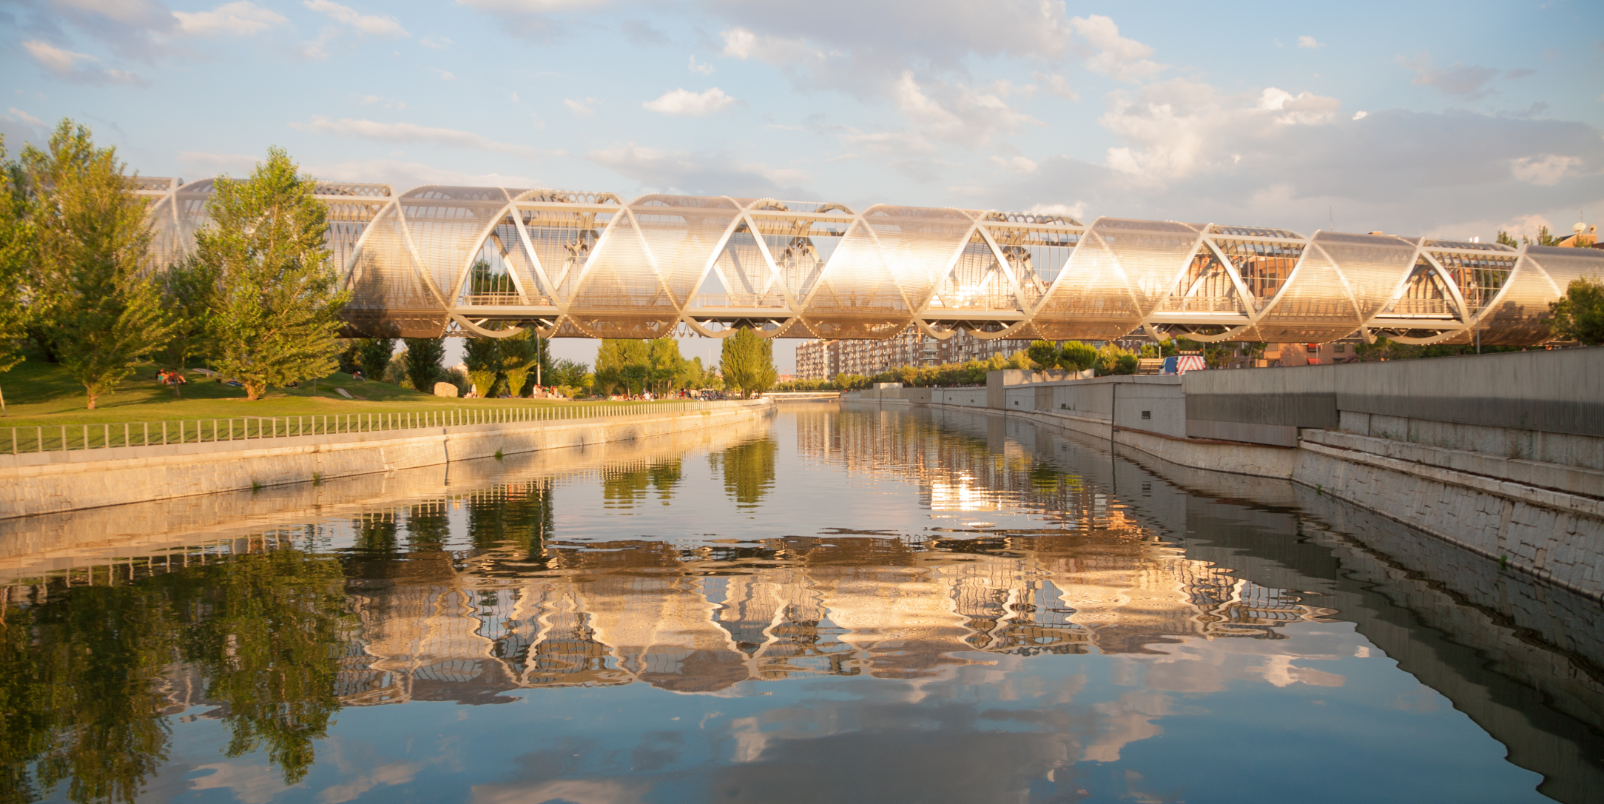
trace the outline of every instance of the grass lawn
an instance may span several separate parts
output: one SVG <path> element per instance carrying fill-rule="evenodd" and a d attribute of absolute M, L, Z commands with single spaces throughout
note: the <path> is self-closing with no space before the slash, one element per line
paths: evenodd
<path fill-rule="evenodd" d="M 0 385 L 7 407 L 7 415 L 0 419 L 0 428 L 29 426 L 320 415 L 567 405 L 643 405 L 647 402 L 570 402 L 559 400 L 442 398 L 381 382 L 356 380 L 340 372 L 312 383 L 304 381 L 299 388 L 271 389 L 260 401 L 246 401 L 244 389 L 223 384 L 193 371 L 188 374 L 189 384 L 181 387 L 182 398 L 175 398 L 172 389 L 156 382 L 156 367 L 143 364 L 111 394 L 101 396 L 97 410 L 87 410 L 84 389 L 59 366 L 30 358 L 0 376 Z M 345 399 L 335 389 L 344 388 L 356 399 Z"/>

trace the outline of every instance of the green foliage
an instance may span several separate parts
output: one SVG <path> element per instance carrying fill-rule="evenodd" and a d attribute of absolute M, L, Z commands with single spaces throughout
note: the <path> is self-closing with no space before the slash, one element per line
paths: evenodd
<path fill-rule="evenodd" d="M 387 368 L 395 350 L 393 338 L 367 338 L 360 341 L 356 357 L 356 361 L 366 379 L 370 380 L 385 381 Z"/>
<path fill-rule="evenodd" d="M 206 581 L 184 590 L 195 597 L 193 608 L 206 614 L 184 630 L 184 653 L 207 675 L 207 697 L 226 707 L 230 738 L 225 754 L 234 758 L 265 746 L 269 760 L 280 767 L 285 783 L 293 785 L 303 779 L 314 762 L 314 741 L 324 737 L 332 715 L 341 708 L 334 687 L 339 668 L 341 633 L 346 623 L 343 569 L 336 560 L 289 550 L 237 556 L 196 573 Z"/>
<path fill-rule="evenodd" d="M 1096 361 L 1095 366 L 1098 376 L 1119 375 L 1128 375 L 1137 373 L 1139 362 L 1135 354 L 1111 342 L 1106 344 L 1100 349 L 1096 350 Z"/>
<path fill-rule="evenodd" d="M 619 390 L 634 395 L 650 391 L 660 395 L 668 395 L 682 388 L 699 388 L 708 386 L 709 379 L 699 360 L 686 360 L 680 355 L 678 341 L 671 337 L 649 340 L 615 339 L 604 340 L 598 350 L 594 383 L 597 392 L 606 394 Z M 552 383 L 579 388 L 584 386 L 583 365 L 570 363 L 566 369 L 552 368 L 563 373 L 562 381 L 553 378 Z"/>
<path fill-rule="evenodd" d="M 338 560 L 279 550 L 233 556 L 220 562 L 128 583 L 53 589 L 33 605 L 8 607 L 0 633 L 0 726 L 0 783 L 9 795 L 29 801 L 67 780 L 70 801 L 134 801 L 168 755 L 170 732 L 163 715 L 167 675 L 176 663 L 194 668 L 206 683 L 205 698 L 218 704 L 218 716 L 232 735 L 224 753 L 235 757 L 263 745 L 290 785 L 302 779 L 312 764 L 314 745 L 340 707 L 335 687 L 343 631 L 351 626 L 345 610 L 344 573 Z"/>
<path fill-rule="evenodd" d="M 1519 247 L 1520 244 L 1507 232 L 1501 230 L 1497 232 L 1496 241 L 1499 244 L 1511 247 Z"/>
<path fill-rule="evenodd" d="M 534 556 L 540 549 L 546 534 L 551 533 L 554 525 L 552 501 L 553 488 L 551 480 L 535 480 L 494 487 L 463 497 L 467 511 L 467 533 L 474 546 L 482 550 L 507 547 L 515 547 L 527 556 Z M 393 524 L 390 538 L 393 545 Z"/>
<path fill-rule="evenodd" d="M 207 354 L 210 346 L 209 330 L 212 324 L 212 312 L 217 298 L 218 274 L 214 268 L 196 259 L 189 259 L 171 266 L 158 276 L 165 308 L 173 317 L 173 329 L 169 340 L 156 356 L 159 364 L 166 368 L 181 371 L 187 369 L 189 358 Z M 174 395 L 179 395 L 181 386 L 173 385 Z"/>
<path fill-rule="evenodd" d="M 1427 358 L 1474 354 L 1477 348 L 1472 344 L 1449 344 L 1419 345 L 1399 343 L 1379 336 L 1373 344 L 1360 343 L 1355 345 L 1354 352 L 1360 362 Z M 1480 350 L 1485 353 L 1520 351 L 1520 347 L 1484 346 Z"/>
<path fill-rule="evenodd" d="M 443 338 L 404 338 L 406 351 L 400 356 L 405 377 L 415 390 L 426 393 L 432 393 L 434 383 L 444 374 L 443 361 L 445 350 Z"/>
<path fill-rule="evenodd" d="M 1098 357 L 1098 351 L 1094 347 L 1079 341 L 1068 341 L 1062 348 L 1058 365 L 1066 371 L 1077 372 L 1083 371 L 1096 365 Z"/>
<path fill-rule="evenodd" d="M 721 372 L 728 387 L 746 398 L 765 392 L 773 387 L 778 377 L 773 361 L 773 342 L 763 338 L 750 328 L 741 328 L 731 337 L 724 339 L 722 346 Z"/>
<path fill-rule="evenodd" d="M 8 158 L 3 135 L 0 135 L 0 372 L 6 372 L 23 359 L 21 343 L 26 334 L 30 317 L 28 307 L 24 304 L 27 272 L 35 263 L 35 243 L 24 179 L 19 165 Z"/>
<path fill-rule="evenodd" d="M 526 328 L 517 334 L 496 340 L 498 364 L 507 384 L 507 391 L 510 396 L 520 397 L 536 363 L 537 353 L 537 343 L 532 329 Z"/>
<path fill-rule="evenodd" d="M 1036 340 L 1030 344 L 1027 350 L 1027 354 L 1037 369 L 1045 370 L 1058 368 L 1061 351 L 1060 347 L 1055 343 L 1044 340 Z"/>
<path fill-rule="evenodd" d="M 143 273 L 150 240 L 143 200 L 133 194 L 131 181 L 112 149 L 96 149 L 88 129 L 63 120 L 51 137 L 47 152 L 28 146 L 22 159 L 35 202 L 30 207 L 30 221 L 36 245 L 31 309 L 51 351 L 86 390 L 89 409 L 94 409 L 100 396 L 111 393 L 134 370 L 134 366 L 166 343 L 172 327 L 155 283 Z"/>
<path fill-rule="evenodd" d="M 478 397 L 483 398 L 489 397 L 499 375 L 499 346 L 495 338 L 477 337 L 468 337 L 464 347 L 464 363 L 467 367 L 469 378 Z"/>
<path fill-rule="evenodd" d="M 214 368 L 242 382 L 250 400 L 259 399 L 267 388 L 327 375 L 337 368 L 339 312 L 349 298 L 349 292 L 341 291 L 324 242 L 327 208 L 315 195 L 315 180 L 302 174 L 283 150 L 273 147 L 245 181 L 219 179 L 207 208 L 211 223 L 196 233 L 197 258 L 219 274 L 219 293 L 213 316 Z"/>
<path fill-rule="evenodd" d="M 1551 313 L 1550 328 L 1554 337 L 1563 340 L 1574 340 L 1586 345 L 1593 346 L 1604 344 L 1604 282 L 1585 278 L 1571 281 L 1564 297 L 1550 304 Z"/>
<path fill-rule="evenodd" d="M 709 454 L 711 469 L 722 470 L 724 485 L 727 493 L 742 510 L 756 508 L 774 484 L 777 447 L 775 441 L 765 438 L 729 448 L 720 453 Z"/>

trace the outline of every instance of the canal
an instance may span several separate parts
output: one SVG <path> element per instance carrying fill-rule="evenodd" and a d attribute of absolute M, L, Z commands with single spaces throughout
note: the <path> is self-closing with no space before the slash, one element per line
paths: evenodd
<path fill-rule="evenodd" d="M 1108 444 L 1007 417 L 961 411 L 797 402 L 748 427 L 292 487 L 29 519 L 0 529 L 4 629 L 0 631 L 0 801 L 477 802 L 825 802 L 1604 801 L 1604 644 L 1597 605 L 1290 483 L 1201 473 L 1111 452 Z"/>

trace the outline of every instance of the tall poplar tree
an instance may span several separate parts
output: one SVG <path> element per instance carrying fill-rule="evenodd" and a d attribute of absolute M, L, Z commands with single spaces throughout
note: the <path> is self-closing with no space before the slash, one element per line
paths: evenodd
<path fill-rule="evenodd" d="M 426 393 L 432 393 L 434 383 L 444 372 L 443 361 L 445 350 L 443 338 L 405 338 L 406 350 L 403 355 L 405 372 L 415 390 Z"/>
<path fill-rule="evenodd" d="M 71 376 L 85 387 L 89 410 L 133 371 L 136 364 L 164 345 L 173 326 L 162 306 L 160 290 L 144 269 L 151 236 L 145 217 L 145 202 L 133 194 L 133 184 L 112 148 L 95 148 L 89 129 L 64 119 L 53 133 L 46 151 L 29 146 L 21 158 L 34 200 L 29 213 L 36 244 L 32 307 L 52 351 Z"/>
<path fill-rule="evenodd" d="M 750 328 L 742 328 L 734 335 L 724 340 L 722 345 L 721 370 L 725 383 L 733 390 L 737 390 L 746 398 L 771 389 L 777 380 L 777 372 L 773 363 L 773 342 L 763 338 Z"/>
<path fill-rule="evenodd" d="M 23 293 L 25 272 L 35 263 L 33 230 L 28 219 L 28 204 L 20 166 L 8 159 L 3 135 L 0 135 L 0 373 L 6 372 L 22 360 L 20 348 L 29 317 Z M 0 391 L 0 415 L 4 415 L 4 394 Z"/>
<path fill-rule="evenodd" d="M 245 181 L 218 179 L 207 210 L 212 222 L 196 234 L 197 257 L 219 273 L 219 294 L 212 321 L 215 368 L 243 383 L 249 400 L 259 399 L 268 387 L 327 375 L 337 368 L 339 312 L 350 296 L 341 290 L 325 244 L 326 206 L 314 196 L 315 180 L 300 173 L 284 150 L 273 147 Z"/>

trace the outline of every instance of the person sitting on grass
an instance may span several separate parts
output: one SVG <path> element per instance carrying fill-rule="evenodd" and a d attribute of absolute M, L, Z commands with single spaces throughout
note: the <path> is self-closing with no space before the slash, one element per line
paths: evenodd
<path fill-rule="evenodd" d="M 360 369 L 354 369 L 352 373 L 352 379 L 355 381 L 364 381 L 363 375 Z"/>

